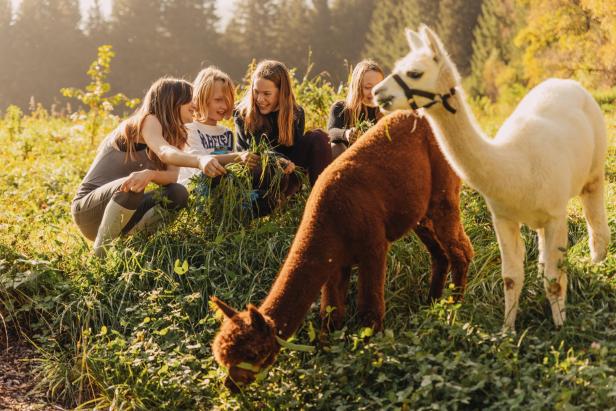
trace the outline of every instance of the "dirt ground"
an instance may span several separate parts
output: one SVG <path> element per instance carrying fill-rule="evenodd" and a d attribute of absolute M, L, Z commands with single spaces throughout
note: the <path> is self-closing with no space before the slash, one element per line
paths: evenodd
<path fill-rule="evenodd" d="M 25 342 L 10 334 L 7 336 L 3 331 L 0 335 L 0 410 L 16 410 L 20 411 L 31 410 L 43 411 L 54 410 L 64 410 L 64 408 L 47 403 L 42 395 L 30 392 L 35 384 L 31 359 L 36 357 L 35 351 Z"/>

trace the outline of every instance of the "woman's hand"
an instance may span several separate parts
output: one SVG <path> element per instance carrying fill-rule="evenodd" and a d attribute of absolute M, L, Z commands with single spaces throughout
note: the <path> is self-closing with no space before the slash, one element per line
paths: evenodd
<path fill-rule="evenodd" d="M 346 130 L 344 134 L 345 138 L 349 143 L 349 145 L 351 145 L 357 140 L 358 134 L 358 130 L 354 127 L 351 128 Z"/>
<path fill-rule="evenodd" d="M 250 169 L 254 169 L 258 164 L 260 160 L 260 158 L 257 154 L 246 151 L 244 152 L 239 153 L 240 161 L 242 163 L 247 165 Z"/>
<path fill-rule="evenodd" d="M 125 192 L 143 192 L 152 179 L 152 170 L 147 169 L 139 171 L 136 172 L 132 172 L 120 187 L 120 191 Z"/>
<path fill-rule="evenodd" d="M 281 158 L 278 161 L 279 166 L 283 169 L 283 173 L 286 174 L 291 174 L 295 169 L 295 164 L 291 161 L 287 159 Z"/>
<path fill-rule="evenodd" d="M 209 155 L 199 156 L 199 169 L 202 170 L 205 175 L 209 177 L 215 177 L 226 174 L 227 172 L 226 170 L 215 157 Z"/>

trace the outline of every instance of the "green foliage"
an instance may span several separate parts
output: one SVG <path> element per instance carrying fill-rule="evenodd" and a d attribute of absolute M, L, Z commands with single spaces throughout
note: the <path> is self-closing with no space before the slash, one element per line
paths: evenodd
<path fill-rule="evenodd" d="M 22 110 L 18 106 L 10 105 L 7 109 L 4 118 L 4 125 L 8 132 L 10 141 L 14 141 L 16 136 L 22 133 L 22 122 L 23 114 Z"/>
<path fill-rule="evenodd" d="M 86 130 L 90 138 L 90 141 L 93 146 L 102 124 L 103 118 L 114 110 L 116 106 L 123 105 L 130 108 L 135 108 L 140 101 L 139 99 L 130 99 L 123 94 L 119 93 L 112 95 L 106 95 L 110 92 L 111 86 L 106 80 L 111 71 L 111 61 L 115 54 L 110 45 L 103 45 L 98 48 L 98 54 L 97 59 L 91 64 L 87 73 L 91 80 L 84 90 L 75 88 L 63 88 L 61 91 L 64 96 L 77 99 L 89 108 Z"/>
<path fill-rule="evenodd" d="M 441 39 L 446 46 L 447 50 L 462 76 L 466 76 L 470 74 L 471 59 L 473 50 L 472 49 L 473 31 L 476 27 L 477 19 L 481 11 L 483 0 L 467 0 L 462 2 L 455 0 L 439 0 L 438 27 L 438 33 Z"/>
<path fill-rule="evenodd" d="M 471 73 L 467 83 L 471 96 L 486 96 L 493 102 L 501 99 L 501 95 L 507 92 L 506 89 L 520 83 L 522 78 L 521 53 L 513 44 L 513 40 L 525 20 L 525 10 L 516 6 L 516 0 L 484 0 L 482 7 L 482 11 L 474 31 L 473 52 L 471 63 Z"/>
<path fill-rule="evenodd" d="M 527 246 L 525 287 L 522 293 L 517 335 L 501 334 L 503 295 L 498 248 L 485 203 L 477 193 L 465 187 L 462 193 L 463 222 L 475 249 L 464 303 L 455 305 L 448 294 L 438 304 L 428 305 L 429 257 L 420 242 L 411 235 L 392 244 L 388 259 L 385 332 L 371 336 L 357 324 L 353 281 L 346 327 L 317 343 L 318 309 L 311 309 L 293 344 L 316 346 L 316 353 L 284 349 L 264 380 L 235 395 L 223 388 L 224 371 L 215 364 L 210 346 L 220 322 L 207 303 L 214 294 L 238 308 L 263 300 L 287 253 L 301 217 L 307 192 L 303 192 L 276 214 L 244 224 L 223 224 L 212 217 L 212 210 L 199 209 L 195 202 L 155 234 L 118 239 L 104 261 L 96 260 L 70 217 L 70 200 L 95 154 L 83 132 L 88 120 L 36 115 L 22 117 L 22 132 L 11 141 L 3 118 L 0 130 L 0 154 L 5 172 L 0 173 L 0 313 L 8 327 L 23 331 L 39 348 L 37 387 L 68 407 L 123 409 L 517 409 L 612 409 L 616 399 L 616 280 L 616 242 L 611 245 L 607 261 L 597 266 L 590 264 L 587 233 L 579 202 L 570 204 L 568 322 L 562 330 L 554 330 L 542 282 L 536 270 L 537 250 L 535 233 L 525 229 L 522 233 Z M 305 76 L 293 86 L 307 115 L 307 125 L 324 126 L 323 110 L 341 96 L 319 77 Z M 616 229 L 616 114 L 606 110 L 610 138 L 607 171 L 607 202 L 610 227 Z M 475 109 L 482 126 L 491 135 L 511 109 L 488 101 Z M 101 131 L 112 131 L 119 119 L 105 114 Z M 21 155 L 25 143 L 31 148 L 25 160 Z"/>
<path fill-rule="evenodd" d="M 539 1 L 535 0 L 518 0 L 519 7 L 526 7 L 529 11 L 526 24 L 515 38 L 516 45 L 524 50 L 523 60 L 525 77 L 532 86 L 548 76 L 569 77 L 577 78 L 587 86 L 592 88 L 613 86 L 616 76 L 615 72 L 616 62 L 616 3 L 591 0 L 576 1 L 562 0 Z"/>

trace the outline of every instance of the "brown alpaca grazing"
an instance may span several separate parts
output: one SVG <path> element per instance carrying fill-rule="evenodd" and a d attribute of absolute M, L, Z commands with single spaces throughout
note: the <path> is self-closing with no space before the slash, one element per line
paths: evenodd
<path fill-rule="evenodd" d="M 411 111 L 399 111 L 383 118 L 353 145 L 325 169 L 317 181 L 307 201 L 302 219 L 288 255 L 268 295 L 259 308 L 249 304 L 247 311 L 239 312 L 215 297 L 211 298 L 226 317 L 213 343 L 213 351 L 217 362 L 230 370 L 226 385 L 231 388 L 253 381 L 258 371 L 272 364 L 280 348 L 276 338 L 287 339 L 298 329 L 310 306 L 322 289 L 321 306 L 322 328 L 341 327 L 345 312 L 345 299 L 349 285 L 351 266 L 359 265 L 357 305 L 361 324 L 381 331 L 385 311 L 384 292 L 387 252 L 391 243 L 413 229 L 430 252 L 432 265 L 430 298 L 440 298 L 450 267 L 457 294 L 460 298 L 464 291 L 468 266 L 474 252 L 460 220 L 459 202 L 461 182 L 447 163 L 438 146 L 427 121 Z M 327 306 L 336 308 L 327 315 Z"/>

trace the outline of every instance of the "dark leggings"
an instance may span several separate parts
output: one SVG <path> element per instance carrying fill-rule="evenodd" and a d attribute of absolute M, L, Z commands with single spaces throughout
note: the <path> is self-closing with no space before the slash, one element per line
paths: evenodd
<path fill-rule="evenodd" d="M 315 183 L 318 177 L 321 173 L 332 161 L 332 154 L 328 134 L 324 131 L 320 129 L 316 129 L 307 132 L 297 140 L 293 152 L 291 153 L 290 160 L 297 165 L 307 170 L 311 187 Z"/>
<path fill-rule="evenodd" d="M 129 177 L 125 177 L 108 183 L 94 190 L 83 197 L 73 202 L 72 207 L 73 219 L 85 237 L 91 240 L 95 240 L 106 207 L 112 199 L 124 208 L 136 211 L 123 229 L 123 234 L 129 231 L 143 216 L 149 209 L 158 204 L 168 209 L 178 209 L 187 206 L 188 193 L 185 187 L 177 183 L 173 183 L 147 193 L 141 192 L 122 192 L 118 191 L 122 184 Z"/>

